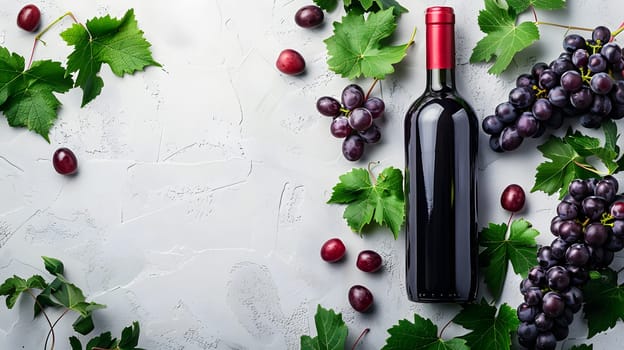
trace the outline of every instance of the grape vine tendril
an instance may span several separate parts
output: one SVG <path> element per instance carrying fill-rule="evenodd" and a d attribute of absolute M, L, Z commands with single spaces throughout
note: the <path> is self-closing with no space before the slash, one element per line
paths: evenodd
<path fill-rule="evenodd" d="M 47 26 L 39 33 L 35 37 L 28 64 L 27 69 L 31 67 L 32 62 L 37 45 L 39 41 L 44 45 L 47 43 L 41 39 L 42 36 L 49 31 L 49 30 L 63 19 L 69 16 L 76 24 L 80 24 L 87 32 L 91 41 L 92 36 L 84 24 L 80 23 L 71 11 L 69 11 L 64 14 L 56 19 Z"/>
<path fill-rule="evenodd" d="M 45 311 L 43 307 L 37 299 L 37 298 L 32 292 L 30 289 L 27 289 L 27 293 L 32 297 L 41 310 L 47 322 L 50 327 L 52 338 L 51 350 L 53 350 L 55 345 L 55 334 L 53 329 L 54 327 L 50 319 Z M 46 347 L 47 345 L 47 340 L 46 342 Z M 45 346 L 44 349 L 45 350 Z"/>
<path fill-rule="evenodd" d="M 355 350 L 361 340 L 370 330 L 370 328 L 365 328 L 356 340 L 353 345 L 351 350 Z"/>

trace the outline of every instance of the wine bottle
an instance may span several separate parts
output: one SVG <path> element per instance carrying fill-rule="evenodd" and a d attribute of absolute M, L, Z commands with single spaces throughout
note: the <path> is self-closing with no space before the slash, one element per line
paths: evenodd
<path fill-rule="evenodd" d="M 455 87 L 454 10 L 450 7 L 429 7 L 426 12 L 426 44 L 427 84 L 425 92 L 410 107 L 405 118 L 405 148 L 406 162 L 405 181 L 406 203 L 406 277 L 408 297 L 414 302 L 466 302 L 475 299 L 477 287 L 477 236 L 476 183 L 475 170 L 478 142 L 478 121 L 472 109 L 458 94 Z"/>

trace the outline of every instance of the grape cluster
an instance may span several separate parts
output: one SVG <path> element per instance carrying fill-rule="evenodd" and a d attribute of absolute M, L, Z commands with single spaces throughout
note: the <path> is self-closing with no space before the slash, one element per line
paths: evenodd
<path fill-rule="evenodd" d="M 516 81 L 516 87 L 510 91 L 508 101 L 498 104 L 493 115 L 486 116 L 482 122 L 482 128 L 490 137 L 490 148 L 497 152 L 512 151 L 520 146 L 524 138 L 539 137 L 545 132 L 546 128 L 557 129 L 561 127 L 564 117 L 579 117 L 581 125 L 588 128 L 599 128 L 603 120 L 624 118 L 624 81 L 621 74 L 624 69 L 623 51 L 617 44 L 610 42 L 611 33 L 608 28 L 600 26 L 593 29 L 591 41 L 577 34 L 571 34 L 565 37 L 563 44 L 564 52 L 556 59 L 549 64 L 541 62 L 534 65 L 529 74 L 521 74 Z"/>
<path fill-rule="evenodd" d="M 552 219 L 550 230 L 556 237 L 549 246 L 544 246 L 539 249 L 537 255 L 538 265 L 529 270 L 528 277 L 521 282 L 520 289 L 524 297 L 524 302 L 517 308 L 517 314 L 521 323 L 518 328 L 518 335 L 520 344 L 530 349 L 555 349 L 556 343 L 568 337 L 568 326 L 573 320 L 574 314 L 580 310 L 583 302 L 583 294 L 580 288 L 589 280 L 589 271 L 606 267 L 614 260 L 614 253 L 620 251 L 624 246 L 624 197 L 616 195 L 618 188 L 618 181 L 613 176 L 607 176 L 602 179 L 575 180 L 569 185 L 568 193 L 557 206 L 557 215 Z"/>
<path fill-rule="evenodd" d="M 325 96 L 318 99 L 316 105 L 319 112 L 323 115 L 333 118 L 330 128 L 330 132 L 333 136 L 344 139 L 342 146 L 342 152 L 345 158 L 350 161 L 356 161 L 360 159 L 364 152 L 365 144 L 373 144 L 379 142 L 381 138 L 380 128 L 373 121 L 383 116 L 385 108 L 383 100 L 377 97 L 367 97 L 361 87 L 356 84 L 350 84 L 343 89 L 341 97 L 341 103 L 333 97 Z"/>

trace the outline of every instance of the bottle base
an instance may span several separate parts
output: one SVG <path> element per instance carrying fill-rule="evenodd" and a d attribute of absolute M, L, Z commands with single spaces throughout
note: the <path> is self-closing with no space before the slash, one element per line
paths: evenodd
<path fill-rule="evenodd" d="M 423 293 L 415 296 L 409 295 L 408 298 L 410 301 L 420 303 L 468 303 L 474 301 L 476 298 L 476 296 L 461 296 L 453 293 L 445 294 L 433 294 Z"/>

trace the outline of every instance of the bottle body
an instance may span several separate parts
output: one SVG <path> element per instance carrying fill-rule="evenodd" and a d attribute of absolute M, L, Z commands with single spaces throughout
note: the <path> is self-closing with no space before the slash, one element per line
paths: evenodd
<path fill-rule="evenodd" d="M 406 163 L 405 180 L 406 216 L 406 278 L 408 298 L 418 302 L 466 302 L 475 299 L 477 287 L 478 252 L 477 239 L 477 211 L 476 162 L 478 142 L 478 121 L 472 109 L 454 90 L 454 68 L 442 68 L 428 67 L 428 81 L 427 90 L 408 110 L 405 121 L 405 145 Z"/>

